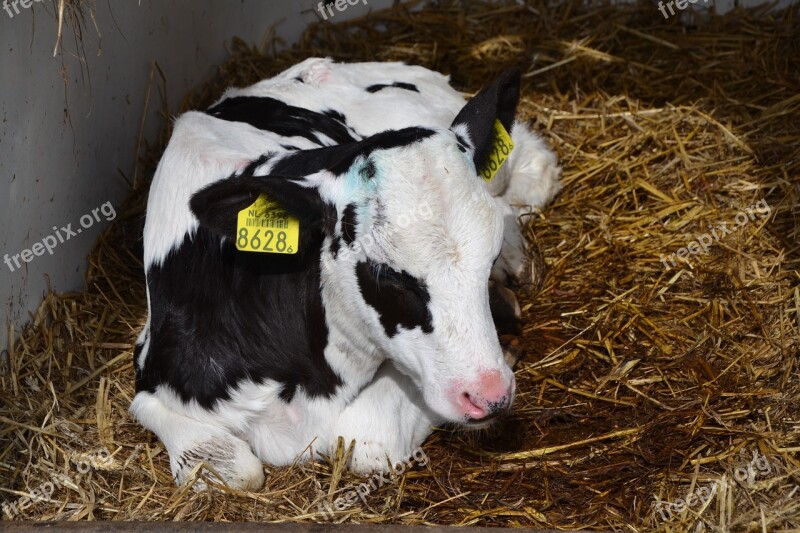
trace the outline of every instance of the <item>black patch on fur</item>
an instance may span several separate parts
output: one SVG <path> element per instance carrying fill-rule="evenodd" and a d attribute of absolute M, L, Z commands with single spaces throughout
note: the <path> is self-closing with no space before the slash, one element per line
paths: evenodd
<path fill-rule="evenodd" d="M 256 159 L 247 164 L 241 173 L 245 175 L 252 175 L 256 172 L 258 168 L 267 163 L 274 157 L 277 155 L 275 152 L 268 152 L 263 154 Z"/>
<path fill-rule="evenodd" d="M 386 88 L 397 88 L 419 93 L 420 92 L 417 87 L 413 84 L 404 82 L 395 82 L 391 84 L 378 84 L 372 85 L 366 88 L 366 92 L 375 93 L 382 90 Z"/>
<path fill-rule="evenodd" d="M 339 120 L 321 113 L 289 105 L 277 99 L 266 97 L 241 96 L 226 99 L 206 111 L 210 115 L 223 120 L 246 123 L 261 130 L 271 131 L 285 137 L 299 136 L 307 139 L 318 145 L 323 145 L 316 133 L 322 134 L 328 137 L 338 144 L 352 143 L 356 140 Z"/>
<path fill-rule="evenodd" d="M 300 150 L 300 148 L 296 146 L 292 145 L 289 145 L 281 144 L 281 146 L 284 150 L 291 151 L 296 151 Z"/>
<path fill-rule="evenodd" d="M 424 333 L 433 332 L 432 316 L 428 307 L 430 296 L 424 282 L 404 272 L 398 272 L 387 265 L 361 261 L 356 266 L 356 275 L 361 293 L 366 303 L 374 308 L 379 314 L 381 323 L 387 335 L 391 338 L 398 333 L 401 326 L 405 329 L 421 328 Z"/>
<path fill-rule="evenodd" d="M 238 252 L 231 240 L 223 242 L 201 225 L 193 237 L 187 236 L 180 247 L 168 255 L 161 266 L 153 265 L 148 269 L 147 280 L 151 303 L 149 351 L 144 367 L 137 376 L 136 391 L 154 391 L 158 385 L 168 384 L 185 403 L 195 399 L 202 408 L 210 409 L 220 400 L 229 399 L 236 386 L 247 381 L 262 382 L 269 379 L 282 383 L 281 398 L 288 403 L 300 387 L 311 397 L 330 397 L 343 382 L 326 361 L 323 352 L 329 338 L 320 291 L 320 254 L 322 235 L 318 236 L 311 251 L 303 256 L 280 255 Z"/>
<path fill-rule="evenodd" d="M 455 135 L 457 140 L 459 150 L 463 153 L 466 153 L 468 150 L 468 146 L 469 146 L 467 142 L 460 134 L 456 133 Z"/>
<path fill-rule="evenodd" d="M 339 111 L 331 109 L 322 110 L 322 114 L 333 119 L 338 121 L 344 125 L 347 124 L 345 116 Z"/>
<path fill-rule="evenodd" d="M 341 220 L 341 232 L 344 242 L 348 245 L 352 244 L 355 241 L 357 233 L 357 220 L 356 205 L 352 203 L 347 205 L 343 212 Z"/>
<path fill-rule="evenodd" d="M 141 345 L 137 343 L 134 348 L 133 357 L 135 373 L 135 378 L 137 385 L 141 377 L 141 369 L 138 363 L 141 352 L 143 348 L 143 344 Z M 137 390 L 138 393 L 138 387 Z"/>
<path fill-rule="evenodd" d="M 324 225 L 325 235 L 335 235 L 336 218 L 338 214 L 335 206 L 327 202 L 322 204 L 322 217 Z"/>
<path fill-rule="evenodd" d="M 302 77 L 298 76 L 297 76 L 293 79 L 301 83 L 305 83 Z"/>
<path fill-rule="evenodd" d="M 330 146 L 288 154 L 275 163 L 270 173 L 281 176 L 295 176 L 300 177 L 326 170 L 338 175 L 345 174 L 360 156 L 366 160 L 373 151 L 406 146 L 423 140 L 433 135 L 434 131 L 426 128 L 416 127 L 412 127 L 399 130 L 390 130 L 379 133 L 360 141 L 338 146 Z"/>
<path fill-rule="evenodd" d="M 366 181 L 372 180 L 376 176 L 377 170 L 376 166 L 373 160 L 369 159 L 365 164 L 359 171 L 360 176 Z"/>
<path fill-rule="evenodd" d="M 341 237 L 335 237 L 329 246 L 329 251 L 332 255 L 333 259 L 335 259 L 338 257 L 338 253 L 341 247 Z"/>
<path fill-rule="evenodd" d="M 383 227 L 386 223 L 386 210 L 385 206 L 380 197 L 376 197 L 374 201 L 375 205 L 374 206 L 373 224 L 374 228 L 379 228 Z"/>

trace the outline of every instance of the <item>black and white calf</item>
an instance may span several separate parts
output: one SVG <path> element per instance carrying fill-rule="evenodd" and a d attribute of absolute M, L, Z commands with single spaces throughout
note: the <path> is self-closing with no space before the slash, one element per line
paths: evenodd
<path fill-rule="evenodd" d="M 515 219 L 520 206 L 542 207 L 559 189 L 556 158 L 525 125 L 513 121 L 519 96 L 519 73 L 507 72 L 467 103 L 442 74 L 397 63 L 336 64 L 316 57 L 246 89 L 231 89 L 207 112 L 188 112 L 178 119 L 151 186 L 143 239 L 149 316 L 135 348 L 136 394 L 130 412 L 164 442 L 178 483 L 199 461 L 207 461 L 233 486 L 252 490 L 264 482 L 262 461 L 278 465 L 293 462 L 307 450 L 330 454 L 340 436 L 357 441 L 351 467 L 361 472 L 387 468 L 387 460 L 404 459 L 429 435 L 431 426 L 446 422 L 480 424 L 511 405 L 515 391 L 514 375 L 505 362 L 491 314 L 487 289 L 490 275 L 498 280 L 528 276 L 523 240 Z M 294 256 L 237 251 L 234 245 L 237 213 L 264 193 L 301 221 L 300 247 Z M 489 185 L 476 174 L 488 158 L 496 118 L 509 130 L 517 148 Z"/>

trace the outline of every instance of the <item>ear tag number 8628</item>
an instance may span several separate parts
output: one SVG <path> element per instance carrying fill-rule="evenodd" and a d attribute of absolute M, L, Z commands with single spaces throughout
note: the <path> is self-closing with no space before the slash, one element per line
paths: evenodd
<path fill-rule="evenodd" d="M 270 200 L 265 194 L 261 194 L 254 203 L 239 212 L 237 218 L 236 241 L 236 247 L 239 251 L 283 254 L 293 254 L 298 252 L 300 225 L 298 220 L 291 216 L 276 203 Z"/>
<path fill-rule="evenodd" d="M 483 178 L 487 183 L 492 181 L 501 167 L 506 162 L 514 148 L 514 143 L 510 136 L 500 121 L 496 119 L 494 125 L 494 141 L 489 155 L 489 159 L 480 173 Z"/>

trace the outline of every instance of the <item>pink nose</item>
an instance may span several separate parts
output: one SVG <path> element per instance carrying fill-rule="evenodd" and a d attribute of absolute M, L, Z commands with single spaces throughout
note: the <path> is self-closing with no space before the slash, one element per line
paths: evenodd
<path fill-rule="evenodd" d="M 453 391 L 458 395 L 455 399 L 457 404 L 466 418 L 472 420 L 479 420 L 487 418 L 509 408 L 512 403 L 516 386 L 513 374 L 510 383 L 499 370 L 481 371 L 477 380 L 464 390 L 457 388 Z"/>

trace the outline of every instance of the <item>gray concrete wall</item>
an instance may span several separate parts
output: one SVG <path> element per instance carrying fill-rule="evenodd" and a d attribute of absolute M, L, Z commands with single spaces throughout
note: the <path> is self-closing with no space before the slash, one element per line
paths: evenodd
<path fill-rule="evenodd" d="M 174 108 L 187 90 L 205 81 L 226 55 L 224 45 L 235 35 L 255 44 L 263 42 L 268 27 L 279 22 L 276 33 L 292 44 L 308 23 L 317 19 L 315 0 L 131 0 L 98 1 L 96 16 L 101 38 L 90 21 L 83 37 L 86 64 L 74 55 L 75 37 L 69 29 L 64 31 L 65 55 L 53 58 L 56 24 L 51 0 L 16 3 L 12 0 L 0 0 L 0 307 L 0 328 L 10 322 L 18 327 L 39 304 L 47 289 L 47 278 L 55 291 L 81 289 L 88 252 L 99 233 L 109 222 L 102 211 L 94 218 L 91 212 L 107 202 L 116 208 L 129 190 L 120 174 L 133 175 L 136 148 L 152 61 L 157 60 L 168 80 L 168 100 Z M 152 139 L 160 126 L 160 97 L 155 86 L 144 134 Z M 392 0 L 370 0 L 367 7 L 360 3 L 334 15 L 333 22 L 364 14 L 371 8 L 390 5 Z M 58 235 L 69 223 L 76 235 L 59 243 Z M 81 217 L 87 214 L 94 219 L 90 228 L 81 228 Z M 51 255 L 39 242 L 57 243 Z M 5 348 L 5 334 L 0 333 L 0 349 Z"/>

